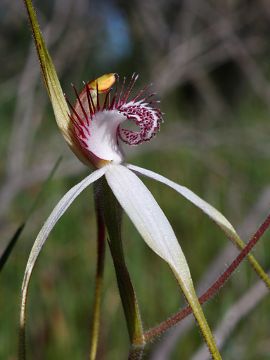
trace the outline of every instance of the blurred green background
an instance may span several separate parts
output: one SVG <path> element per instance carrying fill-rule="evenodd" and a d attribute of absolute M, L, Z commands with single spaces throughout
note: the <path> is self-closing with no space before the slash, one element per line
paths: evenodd
<path fill-rule="evenodd" d="M 117 72 L 121 76 L 130 76 L 134 71 L 139 73 L 138 89 L 151 82 L 161 101 L 161 109 L 165 114 L 160 134 L 150 143 L 126 149 L 128 161 L 158 172 L 190 188 L 224 213 L 247 241 L 269 212 L 270 198 L 269 136 L 270 132 L 269 34 L 270 28 L 270 3 L 266 0 L 223 0 L 218 1 L 204 0 L 76 0 L 35 0 L 38 17 L 58 72 L 64 91 L 72 98 L 71 81 L 80 89 L 83 80 L 87 81 L 107 72 Z M 16 360 L 20 291 L 25 265 L 36 234 L 54 206 L 64 193 L 89 172 L 70 152 L 58 131 L 41 77 L 23 2 L 2 0 L 0 4 L 0 80 L 0 110 L 1 120 L 0 143 L 1 160 L 0 215 L 0 255 L 17 227 L 21 223 L 59 155 L 64 158 L 0 276 L 0 359 Z M 29 295 L 27 342 L 29 359 L 85 359 L 88 355 L 96 257 L 95 224 L 92 190 L 88 189 L 76 201 L 51 234 L 35 269 Z M 243 318 L 233 326 L 225 340 L 221 352 L 225 359 L 270 360 L 269 296 L 256 300 L 257 291 L 251 291 L 258 280 L 245 261 L 213 301 L 203 307 L 213 329 L 219 327 L 236 302 L 241 300 L 235 314 L 240 314 L 249 301 L 254 300 L 254 309 L 245 311 Z M 195 283 L 202 293 L 237 254 L 216 226 L 185 200 L 163 185 L 144 179 L 147 185 L 170 220 L 188 260 Z M 125 216 L 123 234 L 127 262 L 140 304 L 145 328 L 150 328 L 181 308 L 185 303 L 173 277 L 166 265 L 148 248 Z M 128 337 L 111 258 L 107 250 L 102 309 L 102 324 L 98 359 L 127 359 Z M 194 354 L 203 342 L 198 329 L 192 321 L 190 327 L 185 323 L 149 346 L 145 358 L 153 360 L 172 359 L 204 359 L 203 355 Z M 266 234 L 255 249 L 256 256 L 265 269 L 270 269 L 270 235 Z"/>

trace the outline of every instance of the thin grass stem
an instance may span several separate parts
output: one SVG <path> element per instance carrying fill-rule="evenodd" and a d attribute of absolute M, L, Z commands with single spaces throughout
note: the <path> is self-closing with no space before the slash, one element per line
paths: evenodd
<path fill-rule="evenodd" d="M 90 347 L 89 360 L 95 360 L 96 358 L 100 329 L 101 300 L 102 289 L 103 281 L 104 268 L 105 252 L 105 225 L 104 220 L 102 215 L 102 211 L 98 202 L 97 198 L 95 198 L 95 207 L 97 227 L 97 261 L 96 268 L 95 287 L 94 300 L 92 321 L 90 343 Z"/>

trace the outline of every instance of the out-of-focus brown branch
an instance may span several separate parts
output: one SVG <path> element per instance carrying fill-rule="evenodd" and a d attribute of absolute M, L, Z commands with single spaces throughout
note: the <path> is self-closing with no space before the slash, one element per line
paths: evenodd
<path fill-rule="evenodd" d="M 205 302 L 210 300 L 225 283 L 231 276 L 235 270 L 236 270 L 243 260 L 250 252 L 270 226 L 270 215 L 268 215 L 266 219 L 260 226 L 256 232 L 243 249 L 239 254 L 231 263 L 226 269 L 210 287 L 199 298 L 200 303 L 204 304 Z M 183 309 L 170 317 L 159 325 L 151 329 L 145 333 L 145 339 L 148 341 L 158 336 L 179 322 L 192 313 L 192 310 L 190 306 L 188 306 Z"/>
<path fill-rule="evenodd" d="M 261 281 L 259 281 L 254 285 L 237 301 L 232 305 L 228 309 L 219 325 L 214 331 L 214 336 L 216 340 L 218 348 L 221 350 L 222 348 L 230 337 L 240 321 L 242 321 L 268 294 L 269 296 L 269 292 L 265 286 Z M 209 353 L 207 349 L 201 346 L 191 359 L 194 360 L 209 360 Z M 270 274 L 270 272 L 267 273 Z"/>
<path fill-rule="evenodd" d="M 192 66 L 194 61 L 201 64 L 202 57 L 207 57 L 209 52 L 214 50 L 217 48 L 224 50 L 224 44 L 231 41 L 231 29 L 228 25 L 227 19 L 218 19 L 203 31 L 190 37 L 187 41 L 184 41 L 170 51 L 167 55 L 162 57 L 152 70 L 152 78 L 155 79 L 155 84 L 160 93 L 163 94 L 171 91 L 174 87 L 179 85 L 182 80 L 183 74 L 189 72 L 189 67 Z M 237 32 L 246 25 L 242 22 L 238 22 Z M 257 15 L 254 13 L 251 19 L 246 19 L 247 22 L 252 22 Z M 211 61 L 212 68 L 215 61 Z M 226 57 L 228 57 L 228 52 Z"/>
<path fill-rule="evenodd" d="M 43 181 L 46 177 L 51 167 L 52 162 L 44 162 L 38 166 L 34 166 L 32 169 L 28 169 L 28 171 L 23 173 L 22 177 L 14 177 L 1 188 L 0 195 L 1 202 L 0 203 L 0 217 L 3 217 L 7 212 L 12 201 L 17 195 L 19 191 L 25 190 L 30 188 L 38 183 Z M 62 164 L 61 168 L 57 174 L 56 178 L 65 176 L 74 175 L 82 171 L 83 167 L 77 159 L 73 159 Z"/>
<path fill-rule="evenodd" d="M 179 343 L 183 335 L 195 324 L 193 318 L 187 318 L 174 328 L 170 330 L 161 342 L 157 344 L 155 349 L 151 356 L 151 360 L 160 360 L 169 358 L 177 343 Z M 263 190 L 254 206 L 252 208 L 242 223 L 239 227 L 239 232 L 244 238 L 248 236 L 256 226 L 267 214 L 269 210 L 270 194 L 270 187 L 268 187 Z M 232 243 L 228 243 L 215 258 L 213 262 L 209 266 L 203 275 L 197 287 L 197 293 L 202 293 L 207 286 L 215 280 L 224 269 L 224 264 L 237 255 L 237 250 Z"/>

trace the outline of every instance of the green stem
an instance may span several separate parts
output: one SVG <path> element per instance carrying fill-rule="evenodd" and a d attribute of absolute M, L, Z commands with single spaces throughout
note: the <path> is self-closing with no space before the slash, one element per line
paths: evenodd
<path fill-rule="evenodd" d="M 105 222 L 109 236 L 109 245 L 115 269 L 120 295 L 123 306 L 127 324 L 130 340 L 133 347 L 139 349 L 143 349 L 145 344 L 139 307 L 136 296 L 129 274 L 125 261 L 122 243 L 121 230 L 121 222 L 122 210 L 104 178 L 100 182 L 102 187 L 104 216 L 105 216 Z"/>
<path fill-rule="evenodd" d="M 89 360 L 95 360 L 96 358 L 98 342 L 100 326 L 101 300 L 102 287 L 104 270 L 105 250 L 105 225 L 100 206 L 96 197 L 95 202 L 96 207 L 95 209 L 96 213 L 97 229 L 97 263 L 96 268 L 95 287 L 94 300 L 93 313 L 93 317 L 91 331 Z"/>
<path fill-rule="evenodd" d="M 143 359 L 144 351 L 144 347 L 134 347 L 132 346 L 129 353 L 128 360 L 139 360 Z"/>

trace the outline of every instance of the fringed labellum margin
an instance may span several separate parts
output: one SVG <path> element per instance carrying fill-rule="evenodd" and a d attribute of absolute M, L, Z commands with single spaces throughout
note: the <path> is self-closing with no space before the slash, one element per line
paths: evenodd
<path fill-rule="evenodd" d="M 138 78 L 138 75 L 133 74 L 129 83 L 126 85 L 126 77 L 120 85 L 119 77 L 115 74 L 107 74 L 85 85 L 80 95 L 74 86 L 73 86 L 77 100 L 74 106 L 68 101 L 71 109 L 70 120 L 71 120 L 69 129 L 72 140 L 76 148 L 87 162 L 91 162 L 94 167 L 99 168 L 110 162 L 116 164 L 122 163 L 124 159 L 124 155 L 120 145 L 120 140 L 130 145 L 137 145 L 145 141 L 149 141 L 159 130 L 162 119 L 161 111 L 158 109 L 156 100 L 151 99 L 154 94 L 147 94 L 147 87 L 139 91 L 133 96 L 131 96 L 134 86 Z M 132 121 L 138 127 L 137 131 L 132 130 L 124 127 L 124 121 Z"/>

